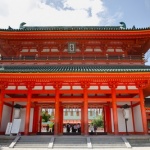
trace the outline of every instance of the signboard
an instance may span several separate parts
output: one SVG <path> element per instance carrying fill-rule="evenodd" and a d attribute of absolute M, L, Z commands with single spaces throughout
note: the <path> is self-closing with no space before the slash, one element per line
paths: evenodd
<path fill-rule="evenodd" d="M 72 42 L 69 42 L 68 45 L 68 53 L 75 53 L 76 51 L 76 43 Z"/>
<path fill-rule="evenodd" d="M 12 122 L 8 122 L 7 127 L 5 133 L 5 135 L 10 135 L 12 126 Z"/>
<path fill-rule="evenodd" d="M 18 134 L 19 132 L 21 121 L 21 119 L 14 119 L 12 124 L 11 133 L 14 134 Z"/>

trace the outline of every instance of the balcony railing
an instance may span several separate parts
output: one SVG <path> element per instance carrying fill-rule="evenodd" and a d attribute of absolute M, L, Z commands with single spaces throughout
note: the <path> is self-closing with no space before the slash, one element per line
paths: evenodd
<path fill-rule="evenodd" d="M 143 61 L 143 60 L 142 56 L 138 55 L 131 55 L 127 56 L 38 56 L 40 57 L 34 56 L 23 56 L 19 57 L 15 56 L 11 56 L 7 57 L 7 56 L 0 57 L 0 61 L 70 61 L 68 62 L 73 61 L 93 61 L 95 60 L 100 61 L 104 61 L 102 60 L 107 61 L 107 60 L 114 61 L 118 61 L 122 60 L 127 61 Z"/>

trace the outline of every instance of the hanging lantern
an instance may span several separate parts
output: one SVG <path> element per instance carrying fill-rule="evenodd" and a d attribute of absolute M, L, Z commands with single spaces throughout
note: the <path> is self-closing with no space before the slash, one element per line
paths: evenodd
<path fill-rule="evenodd" d="M 76 109 L 76 116 L 79 116 L 79 109 Z"/>
<path fill-rule="evenodd" d="M 68 116 L 68 111 L 69 110 L 65 109 L 65 116 Z"/>
<path fill-rule="evenodd" d="M 49 110 L 45 109 L 45 115 L 48 116 L 48 111 Z"/>
<path fill-rule="evenodd" d="M 93 112 L 91 108 L 90 110 L 90 116 L 94 115 L 93 114 Z"/>
<path fill-rule="evenodd" d="M 96 110 L 96 116 L 100 115 L 99 114 L 99 110 L 97 108 Z"/>
<path fill-rule="evenodd" d="M 18 104 L 15 104 L 14 107 L 14 119 L 19 119 L 21 114 L 21 108 L 22 106 Z"/>
<path fill-rule="evenodd" d="M 70 114 L 72 117 L 73 115 L 73 109 L 71 109 Z"/>
<path fill-rule="evenodd" d="M 20 114 L 21 110 L 17 108 L 15 108 L 14 111 L 14 119 L 19 119 L 20 118 Z"/>
<path fill-rule="evenodd" d="M 101 116 L 101 108 L 99 108 L 99 113 Z"/>
<path fill-rule="evenodd" d="M 52 109 L 51 115 L 54 116 L 54 109 Z"/>

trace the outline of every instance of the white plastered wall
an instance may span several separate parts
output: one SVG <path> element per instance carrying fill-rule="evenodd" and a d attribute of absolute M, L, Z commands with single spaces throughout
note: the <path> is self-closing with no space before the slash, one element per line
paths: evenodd
<path fill-rule="evenodd" d="M 11 111 L 11 107 L 10 107 L 6 105 L 4 105 L 3 107 L 3 111 L 2 115 L 3 113 L 2 118 L 2 122 L 0 130 L 1 132 L 5 132 L 6 130 L 6 129 L 8 122 L 10 122 Z"/>
<path fill-rule="evenodd" d="M 133 108 L 134 116 L 135 128 L 135 132 L 143 132 L 142 118 L 141 113 L 140 105 L 136 106 Z"/>

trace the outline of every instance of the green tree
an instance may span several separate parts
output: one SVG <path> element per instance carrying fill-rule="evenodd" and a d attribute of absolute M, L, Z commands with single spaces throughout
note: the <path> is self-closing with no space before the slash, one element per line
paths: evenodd
<path fill-rule="evenodd" d="M 42 111 L 42 122 L 47 122 L 51 119 L 54 117 L 47 113 L 49 112 L 47 110 L 43 110 L 45 111 Z"/>
<path fill-rule="evenodd" d="M 102 127 L 103 129 L 104 125 L 103 117 L 104 116 L 100 115 L 98 116 L 92 121 L 93 125 L 96 125 L 98 127 Z"/>

